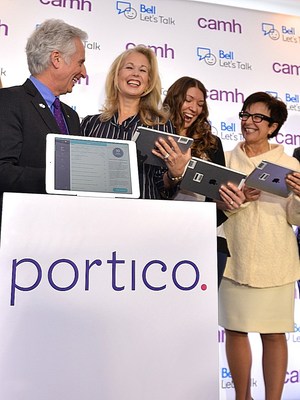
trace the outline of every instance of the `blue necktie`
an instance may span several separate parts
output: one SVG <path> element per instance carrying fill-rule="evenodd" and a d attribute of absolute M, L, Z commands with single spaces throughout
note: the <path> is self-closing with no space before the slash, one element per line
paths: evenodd
<path fill-rule="evenodd" d="M 57 123 L 59 127 L 60 133 L 64 134 L 68 134 L 68 130 L 66 126 L 61 108 L 60 100 L 57 98 L 56 97 L 54 103 L 53 101 L 54 110 L 53 114 Z"/>

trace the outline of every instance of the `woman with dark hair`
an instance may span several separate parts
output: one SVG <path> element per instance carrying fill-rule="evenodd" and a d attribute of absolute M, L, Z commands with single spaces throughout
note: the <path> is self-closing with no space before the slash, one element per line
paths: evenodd
<path fill-rule="evenodd" d="M 251 400 L 250 385 L 252 354 L 247 332 L 256 332 L 260 334 L 263 353 L 262 362 L 266 400 L 281 400 L 287 365 L 287 346 L 285 332 L 294 332 L 294 302 L 295 282 L 300 278 L 300 269 L 297 244 L 292 225 L 300 225 L 300 172 L 287 175 L 286 182 L 293 194 L 285 198 L 245 186 L 244 191 L 247 200 L 240 208 L 233 211 L 224 226 L 231 256 L 228 260 L 219 292 L 219 322 L 226 330 L 226 350 L 228 362 L 236 392 L 236 400 Z M 295 171 L 300 171 L 300 165 L 296 159 L 285 154 L 283 145 L 269 143 L 269 139 L 276 136 L 287 118 L 287 107 L 282 101 L 264 92 L 255 92 L 246 99 L 239 114 L 244 141 L 240 143 L 231 151 L 225 153 L 226 163 L 230 168 L 237 169 L 248 175 L 263 159 L 285 166 Z"/>
<path fill-rule="evenodd" d="M 193 138 L 194 140 L 191 150 L 192 156 L 210 161 L 221 165 L 225 165 L 225 160 L 221 140 L 211 132 L 211 126 L 208 120 L 207 91 L 203 83 L 193 77 L 184 76 L 175 81 L 169 89 L 163 103 L 164 108 L 169 112 L 170 119 L 175 127 L 176 131 L 179 135 Z M 227 219 L 222 210 L 238 208 L 244 199 L 243 193 L 234 185 L 230 184 L 224 190 L 224 202 L 218 202 L 217 217 L 218 233 L 218 285 L 220 285 L 227 258 L 229 254 L 226 241 L 223 230 L 222 223 Z M 174 198 L 178 200 L 201 201 L 212 201 L 198 194 L 179 190 Z M 166 148 L 169 154 L 173 151 L 168 148 Z"/>
<path fill-rule="evenodd" d="M 178 134 L 193 138 L 194 142 L 192 148 L 193 156 L 206 159 L 216 158 L 214 162 L 225 165 L 224 153 L 220 139 L 211 133 L 211 126 L 208 120 L 209 115 L 207 101 L 207 91 L 203 83 L 196 79 L 191 77 L 181 77 L 171 85 L 164 100 L 163 105 L 170 113 L 170 119 L 175 127 Z"/>

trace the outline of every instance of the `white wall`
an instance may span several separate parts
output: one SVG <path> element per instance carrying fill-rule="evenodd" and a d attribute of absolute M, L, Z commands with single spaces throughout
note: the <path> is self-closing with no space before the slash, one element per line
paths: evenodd
<path fill-rule="evenodd" d="M 271 12 L 278 13 L 295 15 L 300 16 L 300 4 L 299 0 L 263 0 L 265 1 L 257 0 L 212 0 L 205 0 L 206 3 L 210 3 L 230 6 L 249 9 L 266 11 Z M 188 1 L 203 2 L 202 0 L 183 0 Z M 179 1 L 175 0 L 173 1 Z"/>

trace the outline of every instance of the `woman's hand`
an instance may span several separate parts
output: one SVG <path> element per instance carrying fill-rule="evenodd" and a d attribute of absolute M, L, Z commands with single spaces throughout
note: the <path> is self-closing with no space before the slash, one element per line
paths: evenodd
<path fill-rule="evenodd" d="M 220 192 L 220 196 L 222 199 L 225 205 L 224 209 L 231 210 L 238 209 L 245 200 L 245 196 L 243 192 L 239 187 L 234 184 L 230 182 L 226 185 L 222 185 L 219 191 Z"/>
<path fill-rule="evenodd" d="M 292 174 L 288 174 L 286 180 L 286 182 L 287 184 L 294 194 L 300 196 L 300 173 L 298 172 L 293 172 Z"/>
<path fill-rule="evenodd" d="M 185 171 L 186 166 L 188 162 L 191 158 L 191 149 L 184 153 L 181 150 L 176 142 L 172 137 L 168 137 L 168 141 L 161 138 L 155 142 L 156 149 L 152 149 L 152 153 L 163 160 L 166 164 L 170 176 L 176 178 L 182 177 Z"/>
<path fill-rule="evenodd" d="M 244 194 L 247 202 L 256 201 L 260 197 L 261 193 L 261 191 L 257 189 L 249 187 L 245 185 L 243 189 Z"/>

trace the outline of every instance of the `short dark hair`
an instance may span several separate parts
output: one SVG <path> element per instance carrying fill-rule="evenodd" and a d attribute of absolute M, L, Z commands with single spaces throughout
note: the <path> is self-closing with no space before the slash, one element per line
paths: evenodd
<path fill-rule="evenodd" d="M 271 125 L 275 122 L 279 125 L 269 137 L 270 138 L 276 137 L 282 126 L 286 120 L 288 115 L 287 108 L 286 104 L 281 100 L 265 92 L 255 92 L 246 98 L 243 104 L 242 111 L 244 111 L 250 106 L 255 103 L 261 102 L 266 105 L 270 112 L 270 116 L 273 121 L 268 124 Z"/>

